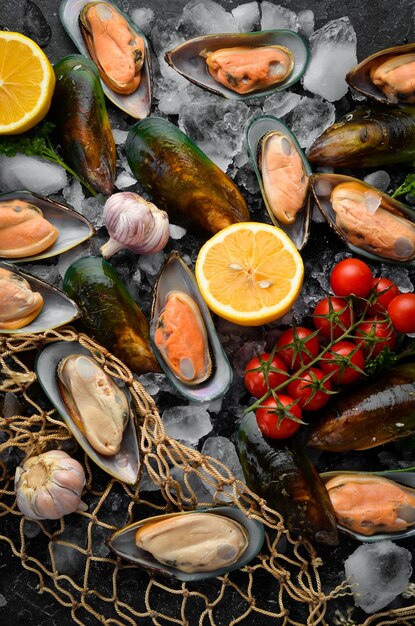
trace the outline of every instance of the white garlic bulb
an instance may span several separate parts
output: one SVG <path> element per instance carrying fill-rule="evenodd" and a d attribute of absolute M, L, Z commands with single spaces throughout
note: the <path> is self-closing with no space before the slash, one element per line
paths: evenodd
<path fill-rule="evenodd" d="M 166 212 L 159 209 L 153 204 L 145 200 L 137 194 L 130 192 L 119 192 L 109 197 L 104 206 L 104 223 L 110 235 L 109 241 L 101 247 L 100 252 L 104 258 L 108 258 L 121 249 L 127 248 L 139 254 L 151 254 L 161 251 L 165 246 L 169 238 L 169 220 Z"/>
<path fill-rule="evenodd" d="M 24 462 L 22 467 L 17 467 L 15 477 L 15 486 L 18 509 L 29 519 L 35 520 L 50 519 L 58 519 L 79 509 L 86 510 L 87 506 L 81 500 L 82 491 L 85 484 L 85 474 L 82 465 L 66 453 L 59 450 L 52 450 L 36 456 L 31 457 Z"/>

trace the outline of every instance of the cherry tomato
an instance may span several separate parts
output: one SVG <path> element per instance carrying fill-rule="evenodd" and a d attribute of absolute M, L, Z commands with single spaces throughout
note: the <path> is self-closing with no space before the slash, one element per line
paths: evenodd
<path fill-rule="evenodd" d="M 326 373 L 335 372 L 331 378 L 331 382 L 341 385 L 349 384 L 355 382 L 361 377 L 362 373 L 347 364 L 347 360 L 362 371 L 364 367 L 364 355 L 361 349 L 354 343 L 347 341 L 341 341 L 334 344 L 328 352 L 322 358 L 320 362 L 321 369 Z"/>
<path fill-rule="evenodd" d="M 358 327 L 355 334 L 364 338 L 364 341 L 360 342 L 359 344 L 365 354 L 371 358 L 375 357 L 387 346 L 391 351 L 395 347 L 397 340 L 397 335 L 389 319 L 385 317 L 382 318 L 368 318 L 362 323 Z"/>
<path fill-rule="evenodd" d="M 304 327 L 297 327 L 286 330 L 277 340 L 278 354 L 292 370 L 299 369 L 304 365 L 307 365 L 319 354 L 320 350 L 319 343 L 317 338 L 312 331 Z"/>
<path fill-rule="evenodd" d="M 280 385 L 283 381 L 288 379 L 287 367 L 283 360 L 276 355 L 273 358 L 271 362 L 269 360 L 271 355 L 267 353 L 263 353 L 258 357 L 252 358 L 247 364 L 245 368 L 245 374 L 244 379 L 245 385 L 249 392 L 255 397 L 260 398 L 269 390 L 265 379 L 267 378 L 270 388 L 274 388 Z M 273 368 L 283 371 L 279 372 L 272 371 Z M 249 371 L 251 370 L 258 370 L 256 371 Z"/>
<path fill-rule="evenodd" d="M 288 392 L 291 397 L 298 400 L 298 403 L 304 410 L 313 411 L 320 409 L 329 401 L 330 395 L 323 390 L 325 389 L 330 391 L 332 387 L 330 379 L 321 382 L 326 375 L 323 371 L 312 366 L 310 369 L 301 374 L 301 378 L 291 381 L 288 386 Z"/>
<path fill-rule="evenodd" d="M 300 423 L 286 416 L 285 407 L 289 406 L 288 410 L 297 420 L 302 420 L 302 411 L 298 403 L 294 404 L 295 400 L 287 395 L 278 394 L 279 403 L 271 396 L 264 401 L 263 406 L 256 409 L 256 420 L 261 431 L 264 435 L 272 438 L 283 439 L 290 437 L 299 429 Z"/>
<path fill-rule="evenodd" d="M 346 299 L 332 296 L 324 298 L 318 302 L 313 312 L 313 323 L 316 329 L 318 329 L 321 335 L 330 339 L 332 331 L 333 338 L 339 338 L 353 323 L 353 313 Z"/>
<path fill-rule="evenodd" d="M 334 293 L 339 296 L 347 296 L 354 295 L 359 297 L 366 298 L 371 290 L 373 276 L 370 267 L 364 262 L 358 259 L 352 258 L 347 258 L 336 264 L 333 269 L 330 276 L 330 283 Z"/>
<path fill-rule="evenodd" d="M 377 313 L 386 314 L 389 303 L 400 293 L 399 289 L 395 283 L 387 278 L 382 277 L 372 279 L 371 295 L 372 293 L 376 297 L 372 305 L 367 309 L 367 313 L 371 315 L 376 315 Z"/>
<path fill-rule="evenodd" d="M 388 313 L 391 319 L 393 325 L 396 330 L 403 333 L 415 333 L 415 294 L 411 293 L 407 293 L 405 294 L 401 294 L 395 297 L 390 303 L 388 307 Z"/>

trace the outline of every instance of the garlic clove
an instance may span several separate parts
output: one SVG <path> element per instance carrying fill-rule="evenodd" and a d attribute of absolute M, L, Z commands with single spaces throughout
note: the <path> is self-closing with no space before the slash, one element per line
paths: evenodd
<path fill-rule="evenodd" d="M 126 248 L 141 254 L 151 254 L 161 251 L 167 243 L 169 238 L 169 220 L 166 212 L 159 209 L 153 204 L 147 201 L 137 194 L 130 192 L 119 192 L 109 197 L 104 206 L 104 223 L 110 235 L 110 240 L 102 246 L 100 252 L 104 258 L 108 258 L 120 250 Z"/>

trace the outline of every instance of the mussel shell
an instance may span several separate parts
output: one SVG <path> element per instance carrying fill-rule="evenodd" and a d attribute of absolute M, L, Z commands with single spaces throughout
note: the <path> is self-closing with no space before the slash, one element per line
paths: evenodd
<path fill-rule="evenodd" d="M 377 52 L 365 59 L 349 71 L 346 77 L 346 82 L 357 91 L 372 99 L 382 103 L 391 104 L 397 103 L 391 99 L 371 81 L 370 74 L 372 70 L 394 57 L 415 52 L 415 43 L 411 43 L 404 45 L 391 47 Z"/>
<path fill-rule="evenodd" d="M 324 484 L 339 474 L 343 475 L 358 476 L 380 476 L 388 479 L 401 485 L 415 489 L 415 468 L 410 468 L 403 470 L 393 470 L 374 472 L 348 471 L 338 470 L 340 471 L 330 471 L 321 473 L 320 476 Z M 358 540 L 365 543 L 369 543 L 386 540 L 397 540 L 410 537 L 415 535 L 415 525 L 403 531 L 383 533 L 377 533 L 373 535 L 365 535 L 344 527 L 340 524 L 337 524 L 338 528 L 342 531 L 352 536 Z"/>
<path fill-rule="evenodd" d="M 44 218 L 57 228 L 59 232 L 58 238 L 54 244 L 44 251 L 33 256 L 21 258 L 12 258 L 13 263 L 31 262 L 56 256 L 65 252 L 87 240 L 95 234 L 95 230 L 91 223 L 84 217 L 74 210 L 46 197 L 27 191 L 17 191 L 13 192 L 5 193 L 0 194 L 0 216 L 1 214 L 1 203 L 7 201 L 16 200 L 18 199 L 29 203 L 41 209 Z"/>
<path fill-rule="evenodd" d="M 310 179 L 310 184 L 316 204 L 325 218 L 329 225 L 344 242 L 353 253 L 367 258 L 373 261 L 393 263 L 401 265 L 415 265 L 415 259 L 407 260 L 398 260 L 376 254 L 369 251 L 362 247 L 358 247 L 349 241 L 344 234 L 335 223 L 335 213 L 331 204 L 330 197 L 333 189 L 339 184 L 349 182 L 356 182 L 373 191 L 384 198 L 388 203 L 393 205 L 396 209 L 397 214 L 403 214 L 404 217 L 415 224 L 415 209 L 405 205 L 365 182 L 352 177 L 336 174 L 313 174 Z"/>
<path fill-rule="evenodd" d="M 210 509 L 199 509 L 195 511 L 188 511 L 157 516 L 138 521 L 115 532 L 108 540 L 108 546 L 119 556 L 149 570 L 172 576 L 182 581 L 189 582 L 213 578 L 242 567 L 253 559 L 260 552 L 264 539 L 264 529 L 262 524 L 257 521 L 247 518 L 239 509 L 231 507 L 218 507 Z M 173 567 L 165 565 L 155 560 L 151 554 L 139 548 L 135 542 L 135 536 L 138 529 L 146 523 L 188 514 L 189 513 L 210 513 L 216 515 L 226 516 L 240 523 L 245 529 L 249 538 L 248 546 L 237 562 L 225 569 L 217 570 L 211 572 L 189 573 L 181 571 Z"/>
<path fill-rule="evenodd" d="M 216 399 L 224 395 L 232 382 L 233 374 L 232 369 L 220 342 L 208 309 L 201 295 L 193 274 L 177 253 L 173 252 L 168 258 L 162 268 L 154 288 L 150 327 L 150 344 L 159 364 L 170 381 L 183 396 L 192 401 L 205 402 Z M 167 295 L 172 291 L 180 291 L 189 295 L 196 303 L 200 309 L 207 333 L 213 367 L 211 374 L 208 379 L 196 385 L 187 384 L 179 379 L 172 371 L 163 357 L 154 340 L 154 336 L 159 316 L 165 305 Z"/>
<path fill-rule="evenodd" d="M 76 304 L 62 291 L 40 279 L 26 272 L 16 268 L 14 265 L 4 262 L 0 262 L 0 267 L 16 274 L 24 278 L 30 285 L 33 291 L 38 292 L 43 298 L 44 304 L 42 309 L 38 316 L 27 325 L 18 329 L 7 329 L 0 330 L 0 335 L 27 334 L 44 332 L 71 323 L 80 316 L 80 312 Z"/>
<path fill-rule="evenodd" d="M 127 95 L 119 94 L 113 91 L 101 80 L 102 87 L 105 94 L 113 104 L 129 115 L 136 119 L 142 119 L 148 116 L 151 109 L 152 87 L 152 76 L 149 46 L 146 37 L 128 15 L 121 10 L 115 3 L 110 0 L 105 0 L 106 3 L 110 5 L 122 15 L 143 40 L 145 44 L 145 58 L 142 70 L 142 77 L 141 82 L 138 88 L 134 93 Z M 78 50 L 85 56 L 90 57 L 89 53 L 83 39 L 80 29 L 78 20 L 81 10 L 92 0 L 63 0 L 60 5 L 59 14 L 62 24 Z"/>
<path fill-rule="evenodd" d="M 121 481 L 128 484 L 133 484 L 137 481 L 140 467 L 140 458 L 136 428 L 132 411 L 130 416 L 129 423 L 124 431 L 120 451 L 114 456 L 105 456 L 100 454 L 90 445 L 73 420 L 63 400 L 58 388 L 56 372 L 59 364 L 63 358 L 73 354 L 83 354 L 91 356 L 90 352 L 79 343 L 75 342 L 57 342 L 49 344 L 42 349 L 37 356 L 35 368 L 38 379 L 47 396 L 65 422 L 71 433 L 86 453 L 99 467 L 112 476 Z M 130 400 L 128 392 L 124 387 L 125 392 Z"/>
<path fill-rule="evenodd" d="M 287 89 L 297 82 L 305 72 L 309 58 L 309 50 L 307 45 L 300 35 L 292 31 L 286 30 L 272 30 L 268 31 L 245 33 L 226 33 L 203 36 L 192 39 L 180 44 L 165 55 L 166 62 L 181 75 L 191 82 L 213 93 L 227 98 L 240 100 L 265 96 L 275 92 Z M 212 52 L 224 48 L 247 46 L 251 47 L 262 46 L 273 46 L 275 45 L 283 46 L 292 51 L 294 58 L 294 67 L 287 79 L 271 87 L 245 94 L 239 94 L 216 81 L 208 72 L 206 61 L 200 54 L 204 49 Z"/>
<path fill-rule="evenodd" d="M 287 136 L 296 148 L 298 153 L 302 160 L 305 172 L 309 177 L 312 172 L 311 168 L 296 138 L 292 133 L 289 128 L 278 119 L 270 115 L 261 115 L 252 119 L 246 130 L 246 137 L 248 149 L 252 164 L 259 183 L 263 199 L 268 213 L 271 220 L 274 225 L 282 229 L 290 238 L 294 243 L 298 250 L 301 250 L 307 242 L 309 234 L 311 213 L 310 208 L 310 198 L 308 192 L 303 208 L 298 214 L 295 223 L 291 225 L 280 224 L 274 214 L 269 205 L 264 189 L 261 171 L 258 162 L 261 149 L 261 145 L 265 136 L 269 133 L 276 131 Z"/>

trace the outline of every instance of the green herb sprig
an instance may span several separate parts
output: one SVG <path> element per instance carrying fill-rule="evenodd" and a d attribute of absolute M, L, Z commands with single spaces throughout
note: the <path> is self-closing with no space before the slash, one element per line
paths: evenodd
<path fill-rule="evenodd" d="M 394 198 L 399 196 L 408 194 L 415 197 L 415 173 L 411 173 L 406 176 L 403 182 L 395 191 L 392 195 Z"/>
<path fill-rule="evenodd" d="M 22 153 L 28 156 L 40 156 L 63 167 L 67 172 L 79 180 L 82 185 L 89 191 L 91 195 L 96 196 L 94 189 L 60 158 L 53 146 L 51 139 L 51 135 L 55 127 L 54 123 L 48 122 L 44 122 L 27 133 L 20 135 L 5 135 L 0 137 L 0 153 L 10 158 L 16 156 L 17 153 Z"/>

